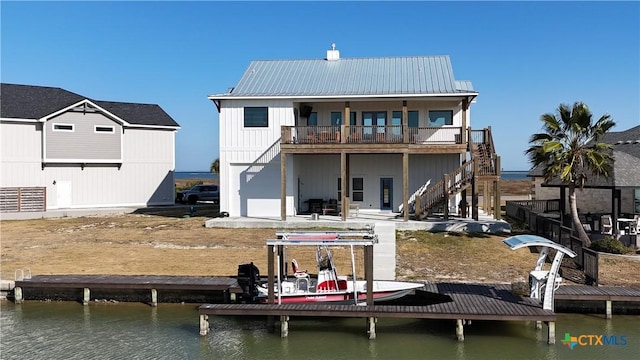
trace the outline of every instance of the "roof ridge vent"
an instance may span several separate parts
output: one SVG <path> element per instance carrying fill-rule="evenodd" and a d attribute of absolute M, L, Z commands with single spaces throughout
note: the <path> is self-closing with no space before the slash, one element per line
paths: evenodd
<path fill-rule="evenodd" d="M 331 44 L 331 49 L 327 50 L 327 58 L 326 56 L 327 61 L 336 61 L 340 59 L 340 55 L 339 50 L 336 50 L 336 44 L 334 43 Z"/>

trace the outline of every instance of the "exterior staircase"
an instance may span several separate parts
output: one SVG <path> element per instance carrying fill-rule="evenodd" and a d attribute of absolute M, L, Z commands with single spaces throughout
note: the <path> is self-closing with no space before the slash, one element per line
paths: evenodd
<path fill-rule="evenodd" d="M 473 182 L 479 180 L 499 180 L 500 175 L 499 166 L 499 158 L 495 152 L 491 131 L 491 127 L 486 129 L 473 131 L 469 128 L 468 150 L 471 159 L 449 174 L 444 174 L 443 178 L 425 189 L 422 186 L 415 194 L 414 212 L 416 218 L 421 220 L 432 214 L 437 209 L 441 209 L 446 219 L 448 216 L 448 203 L 450 198 L 458 194 L 472 186 Z"/>

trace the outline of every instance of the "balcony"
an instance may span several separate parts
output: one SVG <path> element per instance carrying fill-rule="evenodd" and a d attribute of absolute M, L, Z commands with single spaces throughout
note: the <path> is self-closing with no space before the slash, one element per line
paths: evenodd
<path fill-rule="evenodd" d="M 282 126 L 281 145 L 310 145 L 345 144 L 356 145 L 361 144 L 368 145 L 375 144 L 430 145 L 463 145 L 462 127 L 405 127 L 397 125 L 387 126 L 365 126 L 343 125 L 341 126 Z"/>

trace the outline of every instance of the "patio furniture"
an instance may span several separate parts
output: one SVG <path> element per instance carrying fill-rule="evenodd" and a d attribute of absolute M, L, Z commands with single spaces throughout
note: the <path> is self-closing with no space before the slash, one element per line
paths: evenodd
<path fill-rule="evenodd" d="M 323 215 L 328 215 L 326 214 L 335 215 L 339 214 L 338 203 L 336 199 L 329 199 L 329 201 L 328 202 L 324 204 L 322 211 Z"/>
<path fill-rule="evenodd" d="M 601 226 L 601 232 L 602 234 L 613 235 L 613 228 L 612 219 L 610 215 L 602 215 L 600 224 Z"/>

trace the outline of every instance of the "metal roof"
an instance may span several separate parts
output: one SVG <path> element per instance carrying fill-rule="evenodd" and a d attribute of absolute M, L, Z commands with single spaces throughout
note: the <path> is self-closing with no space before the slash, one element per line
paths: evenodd
<path fill-rule="evenodd" d="M 539 236 L 533 235 L 516 235 L 503 240 L 503 243 L 508 246 L 513 250 L 515 250 L 523 247 L 540 246 L 549 247 L 558 250 L 571 257 L 578 256 L 575 252 L 570 249 L 565 247 L 550 240 Z"/>
<path fill-rule="evenodd" d="M 227 93 L 209 96 L 213 99 L 240 97 L 300 97 L 365 96 L 414 95 L 450 95 L 476 93 L 469 81 L 455 81 L 449 56 L 416 56 L 414 57 L 351 58 L 342 58 L 331 61 L 324 59 L 292 60 L 256 60 L 251 63 L 237 85 Z"/>

